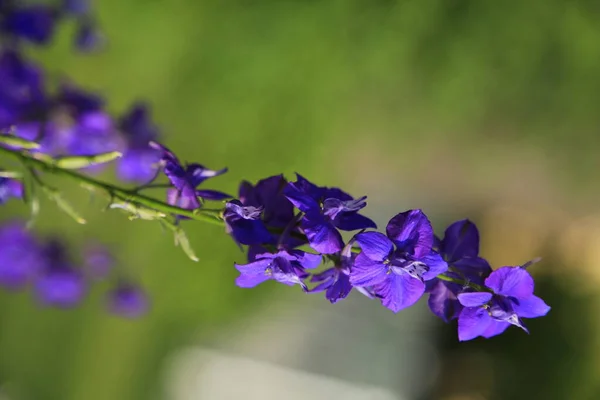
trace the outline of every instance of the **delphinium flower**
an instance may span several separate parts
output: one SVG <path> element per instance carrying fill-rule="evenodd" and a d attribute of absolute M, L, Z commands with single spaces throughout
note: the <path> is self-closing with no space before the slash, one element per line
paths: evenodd
<path fill-rule="evenodd" d="M 11 38 L 13 41 L 21 39 L 37 44 L 46 44 L 53 36 L 58 16 L 58 9 L 46 4 L 22 4 L 22 2 L 11 0 L 5 0 L 0 3 L 0 27 L 3 36 Z"/>
<path fill-rule="evenodd" d="M 350 282 L 350 273 L 352 265 L 357 255 L 352 252 L 352 242 L 344 247 L 340 254 L 334 257 L 327 257 L 334 262 L 334 266 L 324 271 L 311 276 L 310 282 L 319 283 L 313 288 L 309 290 L 313 293 L 325 291 L 325 297 L 333 304 L 347 297 L 354 287 Z"/>
<path fill-rule="evenodd" d="M 44 262 L 40 249 L 40 244 L 30 231 L 26 229 L 25 224 L 21 222 L 13 221 L 3 224 L 0 228 L 0 285 L 6 288 L 14 290 L 22 288 L 33 280 L 42 267 Z"/>
<path fill-rule="evenodd" d="M 485 289 L 490 291 L 478 291 L 458 294 L 458 299 L 463 307 L 458 318 L 458 330 L 459 340 L 463 341 L 470 340 L 479 336 L 487 338 L 503 333 L 510 325 L 514 325 L 528 332 L 522 321 L 522 318 L 534 318 L 544 316 L 549 312 L 550 308 L 542 299 L 534 295 L 534 280 L 524 267 L 502 267 L 491 273 L 485 280 Z"/>
<path fill-rule="evenodd" d="M 36 119 L 44 114 L 47 103 L 44 87 L 43 75 L 41 69 L 32 63 L 25 61 L 18 52 L 11 50 L 5 50 L 0 53 L 0 99 L 0 132 L 8 132 L 13 125 L 17 126 L 15 134 L 29 140 L 35 140 L 40 130 L 41 125 Z"/>
<path fill-rule="evenodd" d="M 83 257 L 84 261 L 83 265 L 85 269 L 87 276 L 94 280 L 102 280 L 107 279 L 113 270 L 116 262 L 114 257 L 108 249 L 102 245 L 96 242 L 91 242 L 86 245 L 83 250 Z"/>
<path fill-rule="evenodd" d="M 60 150 L 69 155 L 80 155 L 85 156 L 114 151 L 123 151 L 124 144 L 111 117 L 104 109 L 103 100 L 95 94 L 86 92 L 70 83 L 63 83 L 57 96 L 56 100 L 54 117 L 56 122 L 55 131 L 50 134 L 57 135 L 52 139 L 64 147 Z"/>
<path fill-rule="evenodd" d="M 235 200 L 226 205 L 226 211 L 224 217 L 228 231 L 238 243 L 248 245 L 248 261 L 254 261 L 256 255 L 267 252 L 265 245 L 273 246 L 277 244 L 287 249 L 292 249 L 307 243 L 299 236 L 300 232 L 297 226 L 298 221 L 295 216 L 293 204 L 286 198 L 283 192 L 288 182 L 282 175 L 276 175 L 258 181 L 255 185 L 245 181 L 240 184 L 239 191 L 239 200 Z"/>
<path fill-rule="evenodd" d="M 86 281 L 82 271 L 73 266 L 70 261 L 63 243 L 60 242 L 56 239 L 51 239 L 45 245 L 43 251 L 44 265 L 34 285 L 34 290 L 36 297 L 40 303 L 59 308 L 70 308 L 79 304 L 87 293 L 88 289 Z"/>
<path fill-rule="evenodd" d="M 175 155 L 166 147 L 156 142 L 151 142 L 150 145 L 153 149 L 159 150 L 161 154 L 160 165 L 164 173 L 172 184 L 173 188 L 169 189 L 167 193 L 167 202 L 172 205 L 176 205 L 185 209 L 195 209 L 201 206 L 200 199 L 215 200 L 221 200 L 233 197 L 225 193 L 213 190 L 196 189 L 201 183 L 210 178 L 218 176 L 227 172 L 227 167 L 220 170 L 211 170 L 197 163 L 183 165 Z"/>
<path fill-rule="evenodd" d="M 449 270 L 444 274 L 448 277 L 465 282 L 469 282 L 482 285 L 484 280 L 493 271 L 487 261 L 479 256 L 479 233 L 475 224 L 468 220 L 460 220 L 452 224 L 447 228 L 443 240 L 438 240 L 437 249 L 449 266 Z M 470 290 L 468 286 L 454 282 L 435 278 L 427 283 L 427 290 L 430 294 L 428 304 L 432 312 L 446 322 L 456 319 L 463 307 L 458 300 L 457 295 L 462 292 Z"/>
<path fill-rule="evenodd" d="M 361 251 L 355 260 L 350 273 L 350 283 L 355 286 L 371 288 L 374 293 L 380 298 L 383 305 L 393 311 L 397 312 L 415 303 L 425 292 L 425 282 L 446 271 L 447 263 L 432 248 L 434 241 L 433 229 L 426 215 L 420 210 L 410 210 L 397 215 L 390 220 L 386 228 L 387 236 L 377 232 L 365 232 L 357 234 L 353 239 L 361 246 Z"/>
<path fill-rule="evenodd" d="M 23 198 L 24 194 L 24 190 L 23 183 L 19 180 L 11 178 L 0 177 L 0 206 L 7 202 L 11 198 Z"/>
<path fill-rule="evenodd" d="M 97 26 L 96 20 L 91 12 L 90 0 L 63 0 L 63 5 L 61 10 L 65 15 L 74 17 L 76 19 L 77 27 L 74 43 L 76 48 L 81 51 L 88 51 L 97 49 L 103 42 L 104 38 Z"/>
<path fill-rule="evenodd" d="M 275 253 L 265 253 L 256 255 L 255 261 L 247 264 L 235 264 L 236 269 L 242 274 L 236 279 L 236 285 L 243 288 L 250 288 L 268 280 L 273 280 L 291 286 L 298 284 L 305 291 L 309 290 L 303 280 L 308 277 L 307 269 L 315 269 L 321 262 L 322 258 L 320 255 L 309 253 L 299 250 L 280 250 Z"/>
<path fill-rule="evenodd" d="M 338 230 L 351 231 L 369 228 L 376 228 L 376 224 L 368 218 L 357 213 L 366 205 L 366 196 L 356 199 L 337 188 L 318 187 L 297 173 L 297 181 L 289 183 L 284 190 L 286 197 L 304 214 L 301 221 L 301 227 L 308 240 L 311 247 L 322 254 L 332 254 L 340 251 L 344 245 L 341 234 Z"/>
<path fill-rule="evenodd" d="M 138 285 L 128 281 L 119 281 L 106 295 L 106 306 L 108 311 L 114 314 L 127 318 L 136 318 L 142 316 L 148 311 L 149 305 L 149 300 L 147 295 Z"/>
<path fill-rule="evenodd" d="M 149 143 L 158 139 L 159 128 L 150 120 L 150 111 L 147 105 L 143 104 L 135 104 L 121 119 L 119 123 L 119 128 L 126 141 L 126 150 L 123 157 L 117 162 L 117 173 L 120 178 L 126 181 L 141 183 L 145 183 L 150 181 L 155 177 L 161 156 L 161 151 L 149 146 Z"/>

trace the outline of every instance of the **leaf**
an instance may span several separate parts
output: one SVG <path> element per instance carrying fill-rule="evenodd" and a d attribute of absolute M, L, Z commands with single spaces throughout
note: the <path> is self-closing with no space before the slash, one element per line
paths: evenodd
<path fill-rule="evenodd" d="M 2 144 L 23 149 L 37 149 L 41 146 L 38 143 L 18 137 L 14 135 L 6 133 L 2 133 L 4 134 L 0 134 L 0 144 Z"/>
<path fill-rule="evenodd" d="M 49 188 L 45 186 L 42 186 L 47 195 L 50 200 L 54 201 L 61 210 L 74 219 L 77 223 L 84 224 L 86 223 L 86 220 L 82 217 L 79 214 L 71 205 L 68 201 L 65 200 L 58 191 Z"/>
<path fill-rule="evenodd" d="M 196 262 L 200 260 L 198 258 L 195 254 L 184 231 L 180 227 L 169 221 L 165 219 L 161 220 L 161 222 L 163 225 L 173 232 L 176 246 L 180 246 L 184 252 L 191 260 Z"/>
<path fill-rule="evenodd" d="M 58 157 L 54 159 L 54 165 L 60 168 L 67 169 L 78 169 L 92 166 L 109 162 L 121 157 L 123 154 L 117 151 L 104 153 L 88 156 L 66 156 Z"/>

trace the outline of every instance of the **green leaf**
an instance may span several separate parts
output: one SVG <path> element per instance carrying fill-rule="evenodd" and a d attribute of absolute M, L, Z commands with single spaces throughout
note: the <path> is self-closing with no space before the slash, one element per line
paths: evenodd
<path fill-rule="evenodd" d="M 24 149 L 37 149 L 41 146 L 38 143 L 18 137 L 14 135 L 8 133 L 0 134 L 0 144 L 2 144 L 14 147 L 18 147 Z"/>
<path fill-rule="evenodd" d="M 60 168 L 69 169 L 78 169 L 88 167 L 105 163 L 109 162 L 121 157 L 122 153 L 115 151 L 111 152 L 104 153 L 88 156 L 68 156 L 58 157 L 54 159 L 54 165 Z"/>
<path fill-rule="evenodd" d="M 65 200 L 58 191 L 49 188 L 45 186 L 42 186 L 47 195 L 50 200 L 54 201 L 61 210 L 74 219 L 77 223 L 84 224 L 86 223 L 86 220 L 82 217 L 79 214 L 71 205 L 68 201 Z"/>
<path fill-rule="evenodd" d="M 121 203 L 114 202 L 109 205 L 109 208 L 114 209 L 120 209 L 125 211 L 131 214 L 131 218 L 133 219 L 154 220 L 166 218 L 166 214 L 146 207 L 129 202 L 125 202 Z"/>

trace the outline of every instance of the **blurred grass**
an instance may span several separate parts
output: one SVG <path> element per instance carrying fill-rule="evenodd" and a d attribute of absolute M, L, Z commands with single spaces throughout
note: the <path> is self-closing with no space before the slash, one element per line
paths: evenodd
<path fill-rule="evenodd" d="M 111 110 L 120 114 L 134 99 L 150 100 L 168 145 L 184 159 L 198 161 L 212 168 L 230 167 L 230 175 L 211 181 L 211 187 L 234 192 L 239 179 L 255 180 L 271 174 L 301 172 L 323 184 L 349 181 L 364 168 L 375 171 L 379 166 L 359 164 L 362 148 L 350 150 L 353 142 L 371 144 L 388 160 L 406 159 L 410 166 L 437 143 L 450 143 L 470 154 L 497 140 L 533 147 L 540 146 L 555 169 L 553 180 L 573 197 L 599 194 L 594 178 L 598 167 L 597 102 L 600 87 L 599 6 L 593 1 L 469 1 L 423 0 L 239 1 L 221 2 L 172 0 L 130 1 L 105 0 L 97 4 L 100 21 L 110 42 L 106 52 L 87 56 L 73 55 L 69 45 L 71 27 L 66 27 L 52 50 L 32 52 L 54 73 L 64 73 L 85 86 L 105 93 Z M 47 204 L 38 225 L 44 232 L 61 231 L 76 245 L 84 237 L 97 238 L 114 246 L 121 262 L 145 283 L 154 301 L 151 315 L 137 322 L 123 321 L 103 314 L 98 290 L 81 309 L 69 313 L 37 309 L 26 294 L 0 294 L 0 381 L 9 381 L 8 392 L 18 399 L 161 399 L 160 368 L 166 354 L 182 343 L 216 331 L 219 325 L 270 300 L 270 288 L 245 292 L 234 287 L 232 262 L 243 258 L 234 245 L 214 227 L 190 225 L 189 234 L 202 261 L 191 264 L 158 227 L 146 222 L 125 223 L 121 214 L 97 212 L 99 202 L 90 205 L 85 194 L 69 189 L 90 221 L 86 227 L 78 226 Z M 14 205 L 0 211 L 3 217 L 26 211 Z M 489 155 L 480 154 L 483 165 Z"/>

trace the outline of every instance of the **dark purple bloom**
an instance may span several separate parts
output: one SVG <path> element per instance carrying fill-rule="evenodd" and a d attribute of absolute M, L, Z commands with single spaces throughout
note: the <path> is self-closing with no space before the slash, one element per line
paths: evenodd
<path fill-rule="evenodd" d="M 45 105 L 44 84 L 42 73 L 40 68 L 35 65 L 25 62 L 17 52 L 11 51 L 5 51 L 0 54 L 0 94 L 0 130 L 7 130 L 12 125 L 16 125 L 28 118 L 33 117 L 43 109 Z M 26 139 L 34 139 L 34 137 Z"/>
<path fill-rule="evenodd" d="M 90 13 L 90 0 L 63 0 L 62 8 L 65 13 L 74 15 L 75 16 L 84 16 Z"/>
<path fill-rule="evenodd" d="M 515 325 L 528 332 L 520 318 L 532 318 L 544 316 L 549 312 L 550 308 L 542 299 L 534 295 L 534 281 L 530 274 L 522 267 L 503 267 L 491 273 L 485 281 L 485 285 L 492 292 L 480 292 L 462 293 L 458 295 L 458 299 L 463 307 L 458 319 L 458 332 L 460 341 L 470 340 L 479 336 L 487 338 L 503 333 L 511 325 Z"/>
<path fill-rule="evenodd" d="M 284 191 L 286 196 L 304 215 L 301 221 L 301 226 L 312 248 L 323 254 L 332 254 L 341 250 L 344 246 L 342 238 L 338 229 L 348 231 L 370 228 L 376 228 L 376 224 L 368 218 L 358 214 L 359 210 L 366 206 L 366 196 L 354 200 L 350 195 L 336 188 L 329 188 L 319 187 L 311 183 L 297 173 L 297 181 L 288 184 Z"/>
<path fill-rule="evenodd" d="M 23 198 L 24 194 L 24 188 L 22 182 L 16 179 L 0 177 L 0 205 L 4 204 L 11 198 Z"/>
<path fill-rule="evenodd" d="M 84 19 L 84 20 L 80 22 L 77 28 L 74 41 L 76 49 L 82 52 L 87 52 L 96 50 L 100 48 L 103 44 L 105 40 L 104 36 L 102 34 L 94 22 L 88 19 Z"/>
<path fill-rule="evenodd" d="M 72 155 L 92 155 L 114 151 L 122 150 L 123 144 L 114 127 L 112 119 L 109 115 L 101 111 L 89 112 L 80 115 L 75 125 L 71 128 L 70 139 L 66 146 L 67 154 Z"/>
<path fill-rule="evenodd" d="M 39 244 L 30 231 L 26 229 L 24 224 L 19 222 L 11 222 L 0 227 L 0 285 L 9 289 L 19 289 L 31 281 L 43 265 L 43 260 L 40 251 Z"/>
<path fill-rule="evenodd" d="M 128 318 L 136 318 L 145 314 L 149 308 L 149 300 L 145 292 L 138 286 L 130 283 L 120 282 L 115 288 L 108 292 L 106 297 L 108 312 Z"/>
<path fill-rule="evenodd" d="M 320 292 L 325 291 L 325 297 L 333 304 L 342 299 L 346 298 L 353 288 L 350 282 L 350 271 L 356 255 L 352 253 L 352 244 L 348 244 L 340 254 L 339 260 L 336 260 L 334 267 L 328 269 L 318 274 L 314 274 L 311 278 L 311 282 L 319 282 L 317 286 L 310 290 L 310 292 Z"/>
<path fill-rule="evenodd" d="M 80 303 L 87 291 L 87 286 L 83 274 L 72 266 L 66 256 L 64 247 L 59 243 L 53 240 L 49 242 L 45 248 L 44 255 L 45 263 L 44 267 L 36 281 L 34 288 L 37 299 L 44 304 L 60 308 L 70 308 L 75 306 Z"/>
<path fill-rule="evenodd" d="M 37 44 L 43 44 L 47 43 L 53 34 L 57 17 L 57 13 L 53 8 L 43 5 L 34 5 L 26 7 L 14 8 L 5 15 L 2 26 L 2 30 L 8 34 L 15 37 L 25 39 Z"/>
<path fill-rule="evenodd" d="M 226 223 L 226 232 L 231 235 L 237 243 L 248 245 L 265 244 L 273 241 L 273 237 L 264 224 L 261 219 L 262 208 L 251 206 L 245 206 L 238 200 L 232 200 L 227 203 L 223 216 Z"/>
<path fill-rule="evenodd" d="M 449 270 L 446 275 L 453 278 L 478 284 L 483 284 L 483 280 L 493 271 L 486 260 L 479 257 L 479 233 L 475 224 L 468 220 L 461 220 L 452 224 L 446 229 L 444 238 L 438 242 L 438 250 L 449 266 Z M 458 317 L 463 307 L 458 300 L 457 295 L 469 289 L 459 284 L 438 279 L 434 279 L 427 283 L 427 290 L 430 294 L 428 304 L 432 312 L 446 322 L 450 321 Z"/>
<path fill-rule="evenodd" d="M 84 250 L 84 266 L 87 273 L 92 279 L 100 280 L 105 279 L 109 276 L 115 264 L 114 256 L 103 246 L 96 243 L 93 243 L 86 246 Z"/>
<path fill-rule="evenodd" d="M 210 190 L 197 190 L 196 187 L 209 178 L 221 175 L 227 172 L 227 168 L 220 170 L 211 170 L 199 164 L 191 164 L 183 166 L 176 156 L 166 147 L 156 142 L 151 142 L 150 145 L 153 149 L 158 149 L 161 153 L 160 164 L 165 174 L 174 188 L 169 190 L 167 197 L 168 203 L 174 205 L 187 209 L 195 209 L 200 207 L 200 202 L 198 197 L 210 200 L 221 200 L 232 197 L 222 192 Z"/>
<path fill-rule="evenodd" d="M 242 274 L 236 279 L 236 285 L 243 288 L 250 288 L 268 280 L 273 280 L 291 286 L 298 284 L 306 291 L 308 290 L 303 280 L 309 275 L 304 269 L 314 269 L 321 263 L 321 256 L 297 250 L 287 251 L 281 250 L 274 254 L 268 253 L 261 254 L 256 256 L 256 261 L 243 265 L 235 264 L 236 269 Z"/>
<path fill-rule="evenodd" d="M 361 246 L 361 252 L 356 258 L 350 274 L 350 281 L 354 286 L 365 287 L 372 287 L 373 292 L 381 299 L 383 305 L 393 311 L 397 312 L 415 303 L 423 294 L 425 290 L 425 282 L 434 278 L 447 270 L 447 264 L 438 253 L 432 250 L 434 239 L 432 227 L 426 215 L 420 210 L 411 210 L 397 215 L 390 220 L 386 229 L 387 236 L 377 232 L 365 232 L 356 235 L 354 240 Z"/>
<path fill-rule="evenodd" d="M 144 104 L 135 104 L 127 114 L 120 121 L 120 129 L 127 143 L 127 149 L 124 155 L 117 163 L 117 172 L 120 178 L 129 181 L 142 183 L 151 181 L 155 177 L 161 156 L 161 151 L 149 146 L 150 141 L 157 140 L 159 129 L 151 120 L 149 107 Z"/>

